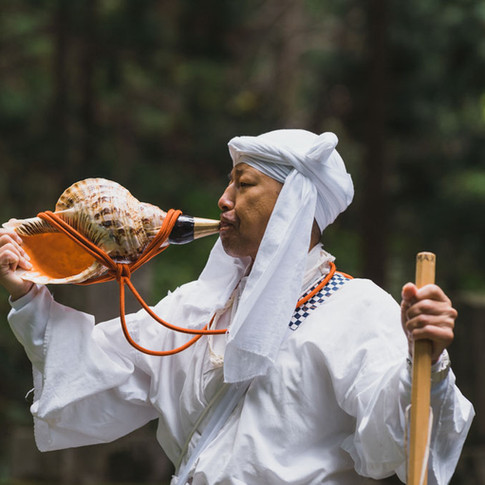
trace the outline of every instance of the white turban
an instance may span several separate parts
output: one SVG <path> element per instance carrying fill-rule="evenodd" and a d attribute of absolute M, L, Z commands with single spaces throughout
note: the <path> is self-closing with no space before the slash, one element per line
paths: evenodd
<path fill-rule="evenodd" d="M 317 190 L 317 199 L 315 215 L 319 228 L 322 232 L 351 203 L 354 191 L 351 177 L 346 171 L 344 162 L 335 148 L 338 142 L 336 135 L 329 132 L 318 135 L 305 130 L 288 129 L 274 131 L 255 137 L 250 136 L 236 137 L 229 142 L 229 149 L 234 165 L 245 162 L 283 184 L 293 168 L 312 181 Z"/>
<path fill-rule="evenodd" d="M 304 130 L 278 130 L 255 137 L 247 136 L 233 138 L 229 143 L 229 148 L 234 164 L 246 163 L 284 184 L 276 202 L 230 327 L 224 359 L 224 378 L 226 382 L 241 382 L 265 374 L 272 365 L 288 330 L 288 325 L 300 295 L 314 218 L 322 232 L 350 203 L 353 196 L 353 184 L 341 158 L 335 149 L 338 139 L 333 133 L 325 133 L 319 136 Z M 227 298 L 234 281 L 241 275 L 241 264 L 247 265 L 247 261 L 238 260 L 223 253 L 219 239 L 214 248 L 204 271 L 199 280 L 213 288 L 217 285 L 219 294 L 218 303 Z"/>

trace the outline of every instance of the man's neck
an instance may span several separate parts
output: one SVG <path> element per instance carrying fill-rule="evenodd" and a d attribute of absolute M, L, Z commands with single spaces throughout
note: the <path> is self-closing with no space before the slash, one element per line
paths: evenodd
<path fill-rule="evenodd" d="M 312 229 L 310 244 L 309 251 L 315 247 L 320 241 L 321 237 L 321 233 L 319 228 L 315 220 L 314 220 L 313 224 Z"/>

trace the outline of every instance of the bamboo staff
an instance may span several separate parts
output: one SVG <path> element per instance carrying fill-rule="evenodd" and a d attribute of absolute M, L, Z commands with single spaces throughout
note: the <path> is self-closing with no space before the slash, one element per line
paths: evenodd
<path fill-rule="evenodd" d="M 414 342 L 410 424 L 410 444 L 408 470 L 408 485 L 427 485 L 427 449 L 429 442 L 430 396 L 431 384 L 431 361 L 432 343 L 428 340 L 419 340 Z M 427 284 L 433 284 L 435 280 L 435 266 L 436 258 L 434 254 L 429 252 L 421 252 L 417 254 L 416 265 L 416 286 L 420 288 Z"/>

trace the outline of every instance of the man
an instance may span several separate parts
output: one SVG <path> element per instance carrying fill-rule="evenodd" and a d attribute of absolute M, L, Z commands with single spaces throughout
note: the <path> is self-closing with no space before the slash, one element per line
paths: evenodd
<path fill-rule="evenodd" d="M 331 132 L 318 136 L 303 130 L 279 130 L 256 137 L 236 137 L 228 143 L 234 165 L 229 184 L 218 202 L 222 212 L 220 236 L 199 279 L 176 290 L 155 306 L 155 311 L 169 322 L 199 328 L 212 319 L 213 328 L 229 328 L 225 335 L 203 338 L 183 353 L 162 358 L 142 354 L 126 344 L 117 319 L 94 326 L 94 317 L 56 304 L 46 289 L 17 279 L 14 269 L 30 267 L 17 236 L 4 232 L 0 238 L 0 281 L 11 294 L 10 325 L 33 363 L 35 392 L 32 408 L 37 443 L 41 451 L 111 441 L 158 417 L 157 439 L 177 468 L 172 484 L 357 484 L 365 477 L 381 478 L 396 473 L 404 482 L 406 470 L 406 409 L 410 401 L 409 343 L 422 337 L 433 342 L 433 433 L 430 445 L 429 484 L 449 482 L 474 414 L 472 406 L 456 388 L 445 349 L 451 344 L 456 313 L 442 289 L 431 284 L 418 290 L 412 283 L 404 286 L 401 310 L 391 297 L 372 283 L 333 272 L 333 258 L 319 243 L 321 232 L 351 203 L 353 184 L 336 149 L 337 139 Z M 180 346 L 188 337 L 166 330 L 140 312 L 129 317 L 130 332 L 141 345 L 166 349 Z"/>

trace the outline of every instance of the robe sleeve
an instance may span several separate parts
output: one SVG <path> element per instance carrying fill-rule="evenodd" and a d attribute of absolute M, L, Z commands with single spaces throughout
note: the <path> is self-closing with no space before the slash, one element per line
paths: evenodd
<path fill-rule="evenodd" d="M 333 376 L 333 382 L 338 402 L 342 409 L 356 419 L 355 432 L 344 440 L 342 447 L 353 457 L 356 470 L 360 475 L 378 479 L 397 473 L 402 482 L 406 481 L 406 429 L 410 423 L 407 416 L 411 393 L 411 377 L 407 362 L 407 342 L 401 328 L 399 307 L 393 298 L 368 281 L 354 282 L 358 295 L 344 312 L 337 331 L 348 334 L 346 339 L 341 336 L 343 342 L 348 342 L 344 350 L 338 349 L 334 354 L 330 353 L 328 365 Z M 432 386 L 431 403 L 433 418 L 429 462 L 428 481 L 430 485 L 448 483 L 455 469 L 474 414 L 472 404 L 465 399 L 455 384 L 455 377 L 451 370 L 446 379 Z"/>
<path fill-rule="evenodd" d="M 158 416 L 149 400 L 150 376 L 136 365 L 136 351 L 126 342 L 120 329 L 118 319 L 94 326 L 94 317 L 56 303 L 47 288 L 36 286 L 28 294 L 13 303 L 9 318 L 9 323 L 16 337 L 24 347 L 33 367 L 34 389 L 34 400 L 31 409 L 34 419 L 36 444 L 41 451 L 45 451 L 108 442 L 127 434 Z M 129 324 L 136 340 L 136 315 L 130 317 Z"/>

